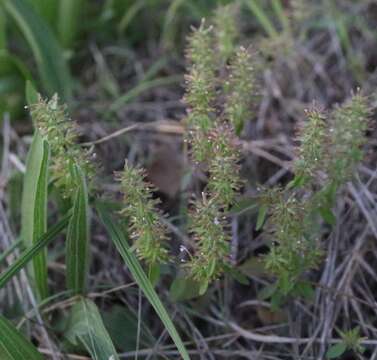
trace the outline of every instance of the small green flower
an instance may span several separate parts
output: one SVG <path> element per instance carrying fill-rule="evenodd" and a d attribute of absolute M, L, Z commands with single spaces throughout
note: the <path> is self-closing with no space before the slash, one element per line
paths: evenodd
<path fill-rule="evenodd" d="M 134 247 L 138 256 L 150 265 L 168 262 L 168 252 L 165 245 L 167 238 L 167 229 L 161 220 L 161 215 L 156 209 L 159 200 L 153 199 L 153 187 L 145 181 L 145 174 L 143 170 L 130 167 L 126 161 L 123 171 L 117 174 L 121 185 L 125 207 L 121 210 L 121 214 L 127 218 L 130 224 L 130 230 L 131 236 L 134 240 Z"/>
<path fill-rule="evenodd" d="M 74 169 L 74 165 L 78 166 L 90 182 L 94 177 L 96 169 L 92 161 L 93 154 L 89 151 L 84 149 L 78 145 L 78 131 L 76 123 L 71 120 L 64 105 L 59 105 L 57 94 L 48 101 L 43 99 L 40 95 L 37 103 L 31 106 L 31 114 L 37 128 L 50 145 L 51 152 L 52 172 L 55 181 L 55 185 L 62 190 L 64 197 L 68 198 L 73 195 L 77 187 L 77 178 Z"/>

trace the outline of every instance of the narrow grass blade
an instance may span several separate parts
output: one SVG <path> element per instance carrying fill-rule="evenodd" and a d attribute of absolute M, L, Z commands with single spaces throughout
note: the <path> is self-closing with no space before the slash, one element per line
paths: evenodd
<path fill-rule="evenodd" d="M 33 246 L 23 252 L 19 258 L 15 261 L 12 264 L 7 270 L 0 274 L 0 289 L 4 287 L 7 282 L 24 267 L 31 260 L 43 250 L 63 229 L 67 227 L 71 214 L 69 213 L 63 217 L 60 221 L 50 228 L 43 236 L 39 238 Z"/>
<path fill-rule="evenodd" d="M 5 49 L 6 47 L 7 42 L 6 29 L 6 17 L 3 9 L 0 6 L 0 50 Z"/>
<path fill-rule="evenodd" d="M 57 9 L 59 1 L 55 0 L 54 1 L 48 0 L 28 0 L 31 2 L 38 13 L 49 25 L 53 27 L 57 25 L 55 23 L 56 21 Z"/>
<path fill-rule="evenodd" d="M 22 239 L 19 239 L 16 241 L 7 249 L 0 255 L 0 264 L 11 254 L 22 244 Z"/>
<path fill-rule="evenodd" d="M 89 235 L 89 219 L 88 196 L 86 181 L 84 176 L 78 168 L 76 172 L 79 180 L 79 186 L 74 200 L 72 217 L 69 223 L 66 240 L 66 257 L 67 279 L 67 287 L 76 294 L 83 293 L 85 290 L 88 268 L 88 257 Z"/>
<path fill-rule="evenodd" d="M 266 13 L 257 0 L 245 0 L 246 5 L 247 5 L 254 15 L 264 30 L 270 38 L 276 38 L 278 37 L 278 33 L 274 26 L 268 17 Z"/>
<path fill-rule="evenodd" d="M 121 107 L 128 103 L 144 92 L 152 88 L 160 86 L 165 86 L 178 83 L 182 80 L 182 76 L 178 75 L 174 75 L 166 77 L 153 79 L 141 82 L 136 86 L 117 99 L 116 101 L 111 104 L 109 111 L 112 112 L 118 111 Z"/>
<path fill-rule="evenodd" d="M 69 326 L 65 336 L 69 341 L 75 344 L 83 344 L 93 360 L 119 360 L 119 359 L 111 339 L 103 323 L 101 316 L 95 303 L 88 299 L 82 298 L 72 307 Z M 125 333 L 124 336 L 128 336 Z"/>
<path fill-rule="evenodd" d="M 86 0 L 63 0 L 59 2 L 59 9 L 57 21 L 58 21 L 58 34 L 60 41 L 63 47 L 68 48 L 72 47 L 79 33 L 80 29 L 81 21 L 82 21 L 81 16 L 83 16 L 83 10 L 86 4 Z"/>
<path fill-rule="evenodd" d="M 272 3 L 272 7 L 280 22 L 285 32 L 290 33 L 290 23 L 289 19 L 284 10 L 281 0 L 273 0 Z"/>
<path fill-rule="evenodd" d="M 137 15 L 146 5 L 145 1 L 141 0 L 139 0 L 132 5 L 126 10 L 119 23 L 118 28 L 118 32 L 122 33 L 126 30 L 128 26 Z"/>
<path fill-rule="evenodd" d="M 34 86 L 31 81 L 27 81 L 26 83 L 25 90 L 25 94 L 27 102 L 29 106 L 33 104 L 37 103 L 38 99 L 38 94 Z"/>
<path fill-rule="evenodd" d="M 57 92 L 62 99 L 66 100 L 70 98 L 71 94 L 71 82 L 68 68 L 61 49 L 56 39 L 50 29 L 42 18 L 37 13 L 32 4 L 25 0 L 2 0 L 2 4 L 8 14 L 17 24 L 32 50 L 34 55 L 43 85 L 48 94 L 52 95 Z"/>
<path fill-rule="evenodd" d="M 36 131 L 29 152 L 26 165 L 26 171 L 24 179 L 21 216 L 21 237 L 24 241 L 27 248 L 33 246 L 46 231 L 47 225 L 47 194 L 48 174 L 49 152 L 49 145 L 42 137 L 38 131 Z M 33 275 L 36 288 L 41 299 L 48 297 L 47 274 L 46 253 L 42 252 L 37 256 L 33 258 Z"/>
<path fill-rule="evenodd" d="M 0 316 L 0 356 L 1 360 L 43 360 L 42 356 L 30 342 L 7 320 L 4 317 Z"/>
<path fill-rule="evenodd" d="M 172 321 L 144 271 L 134 253 L 131 251 L 123 232 L 119 225 L 113 221 L 108 212 L 101 204 L 97 204 L 97 209 L 101 219 L 107 230 L 118 251 L 121 255 L 136 281 L 150 303 L 153 307 L 163 323 L 166 329 L 169 333 L 181 355 L 184 360 L 190 359 L 186 349 Z"/>

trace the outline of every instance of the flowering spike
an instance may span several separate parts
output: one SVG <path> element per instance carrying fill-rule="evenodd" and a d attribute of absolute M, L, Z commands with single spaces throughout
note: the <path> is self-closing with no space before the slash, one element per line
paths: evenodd
<path fill-rule="evenodd" d="M 210 175 L 207 187 L 209 192 L 220 208 L 227 209 L 234 203 L 237 191 L 238 191 L 241 184 L 239 176 L 239 166 L 238 164 L 240 155 L 235 145 L 235 136 L 230 126 L 223 125 L 217 127 L 212 133 L 211 140 L 213 156 L 209 161 L 209 171 Z"/>
<path fill-rule="evenodd" d="M 254 95 L 253 96 L 254 82 L 254 73 L 250 54 L 244 47 L 240 47 L 231 63 L 229 77 L 225 89 L 227 96 L 225 107 L 225 113 L 230 122 L 233 124 L 237 134 L 240 134 L 243 128 L 245 121 L 249 119 L 251 115 L 251 111 L 250 109 Z"/>
<path fill-rule="evenodd" d="M 216 203 L 210 200 L 204 200 L 195 202 L 194 210 L 191 214 L 191 219 L 190 230 L 193 235 L 196 242 L 196 252 L 187 265 L 193 278 L 206 288 L 210 282 L 218 278 L 222 274 L 228 263 L 229 245 L 229 239 L 227 234 L 224 230 L 224 223 L 221 212 L 219 210 Z"/>
<path fill-rule="evenodd" d="M 302 126 L 299 132 L 300 145 L 297 150 L 298 154 L 298 158 L 295 160 L 294 165 L 295 174 L 306 179 L 313 178 L 319 170 L 323 170 L 326 165 L 327 157 L 328 133 L 327 126 L 324 115 L 319 111 L 314 109 L 307 112 L 307 121 Z"/>
<path fill-rule="evenodd" d="M 95 172 L 95 167 L 91 160 L 91 153 L 81 147 L 77 144 L 78 136 L 77 124 L 68 117 L 66 106 L 59 104 L 58 96 L 54 95 L 49 101 L 43 99 L 40 95 L 37 103 L 31 106 L 31 114 L 37 128 L 41 134 L 48 142 L 50 146 L 52 157 L 52 172 L 55 179 L 56 186 L 62 189 L 63 196 L 67 198 L 73 195 L 77 187 L 76 177 L 74 169 L 74 165 L 79 166 L 89 181 L 93 179 Z"/>
<path fill-rule="evenodd" d="M 145 181 L 145 174 L 143 170 L 130 167 L 126 161 L 123 172 L 117 174 L 121 185 L 121 189 L 124 199 L 125 207 L 121 212 L 130 222 L 131 237 L 135 240 L 135 246 L 137 254 L 141 259 L 145 260 L 147 264 L 151 265 L 168 262 L 168 253 L 165 244 L 167 237 L 167 229 L 160 219 L 160 215 L 156 209 L 159 200 L 152 199 L 152 186 Z"/>
<path fill-rule="evenodd" d="M 230 57 L 234 51 L 234 45 L 238 36 L 238 31 L 236 23 L 236 18 L 238 11 L 238 7 L 233 4 L 229 4 L 224 6 L 219 6 L 216 10 L 214 16 L 214 21 L 217 50 L 219 54 L 221 60 L 224 64 Z"/>
<path fill-rule="evenodd" d="M 361 160 L 363 156 L 363 152 L 361 148 L 366 142 L 366 138 L 365 133 L 368 128 L 368 119 L 370 114 L 370 110 L 367 103 L 367 98 L 358 93 L 348 101 L 333 112 L 332 117 L 332 128 L 330 129 L 331 137 L 331 159 L 328 170 L 331 181 L 340 185 L 349 179 L 353 172 L 356 166 Z"/>

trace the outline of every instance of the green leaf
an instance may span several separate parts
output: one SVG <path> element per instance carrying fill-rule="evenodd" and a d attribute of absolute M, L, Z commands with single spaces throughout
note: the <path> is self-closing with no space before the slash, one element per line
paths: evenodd
<path fill-rule="evenodd" d="M 342 342 L 331 346 L 327 351 L 326 353 L 326 357 L 327 359 L 331 359 L 336 358 L 342 355 L 347 349 L 347 347 L 345 343 Z"/>
<path fill-rule="evenodd" d="M 52 241 L 68 224 L 71 214 L 67 214 L 57 223 L 53 226 L 41 237 L 37 240 L 33 246 L 23 252 L 19 258 L 6 270 L 0 274 L 0 289 L 4 287 L 7 282 L 16 274 L 32 259 Z"/>
<path fill-rule="evenodd" d="M 149 265 L 148 277 L 150 281 L 153 286 L 156 286 L 160 278 L 161 272 L 160 264 L 156 263 L 154 264 Z"/>
<path fill-rule="evenodd" d="M 7 320 L 4 317 L 0 316 L 0 356 L 1 360 L 43 360 L 42 356 L 30 342 Z"/>
<path fill-rule="evenodd" d="M 200 286 L 198 282 L 190 278 L 179 276 L 174 279 L 171 285 L 169 293 L 171 299 L 175 302 L 189 300 L 199 296 L 199 290 Z"/>
<path fill-rule="evenodd" d="M 74 198 L 73 209 L 73 213 L 69 223 L 66 239 L 66 258 L 67 280 L 67 287 L 76 294 L 81 293 L 81 294 L 85 291 L 89 262 L 89 225 L 90 217 L 88 203 L 88 192 L 85 178 L 80 169 L 77 166 L 75 172 L 77 175 L 78 187 Z"/>
<path fill-rule="evenodd" d="M 134 253 L 131 251 L 123 232 L 117 223 L 112 220 L 105 208 L 101 204 L 97 204 L 97 208 L 99 215 L 118 251 L 120 253 L 133 276 L 148 300 L 153 307 L 163 323 L 166 329 L 169 333 L 181 355 L 184 360 L 190 359 L 186 349 L 175 327 L 162 303 L 142 268 Z"/>
<path fill-rule="evenodd" d="M 3 9 L 0 6 L 0 50 L 5 49 L 7 44 L 6 23 L 6 17 Z"/>
<path fill-rule="evenodd" d="M 294 289 L 294 292 L 298 295 L 303 297 L 308 300 L 313 300 L 314 296 L 315 296 L 315 292 L 313 288 L 310 283 L 304 281 L 300 281 L 302 282 L 297 283 Z"/>
<path fill-rule="evenodd" d="M 227 267 L 226 266 L 225 272 L 228 274 L 235 280 L 241 284 L 246 286 L 250 284 L 248 277 L 243 274 L 240 270 L 231 266 Z"/>
<path fill-rule="evenodd" d="M 48 173 L 49 151 L 49 146 L 37 130 L 34 135 L 27 159 L 26 166 L 26 171 L 24 179 L 22 202 L 21 221 L 21 236 L 25 243 L 25 247 L 30 247 L 35 244 L 41 236 L 45 233 L 47 226 L 47 193 Z M 41 299 L 48 296 L 46 253 L 42 252 L 33 258 L 33 274 L 36 288 Z"/>
<path fill-rule="evenodd" d="M 68 329 L 65 333 L 65 337 L 71 342 L 75 344 L 82 344 L 90 354 L 93 360 L 119 360 L 119 359 L 111 339 L 104 325 L 100 314 L 96 305 L 91 300 L 82 298 L 71 308 L 70 320 Z"/>
<path fill-rule="evenodd" d="M 64 0 L 59 2 L 59 13 L 57 25 L 60 42 L 65 48 L 69 48 L 73 46 L 76 39 L 79 33 L 82 22 L 83 11 L 87 0 Z"/>
<path fill-rule="evenodd" d="M 3 0 L 2 4 L 10 17 L 15 21 L 32 50 L 43 85 L 48 94 L 52 95 L 57 92 L 62 99 L 66 100 L 70 98 L 71 94 L 71 81 L 69 71 L 61 49 L 58 43 L 50 29 L 45 22 L 37 13 L 32 4 L 25 0 Z"/>
<path fill-rule="evenodd" d="M 38 94 L 34 86 L 31 81 L 28 80 L 26 83 L 25 91 L 26 97 L 27 102 L 29 106 L 34 104 L 38 102 Z"/>
<path fill-rule="evenodd" d="M 256 207 L 257 207 L 256 200 L 254 199 L 246 198 L 242 198 L 234 205 L 228 213 L 230 215 L 239 215 L 250 212 L 255 211 Z"/>
<path fill-rule="evenodd" d="M 321 207 L 319 210 L 319 212 L 321 216 L 326 223 L 330 225 L 335 225 L 336 223 L 336 218 L 330 208 L 325 207 Z"/>
<path fill-rule="evenodd" d="M 12 117 L 18 117 L 23 110 L 24 101 L 23 90 L 25 84 L 25 80 L 31 79 L 31 76 L 29 72 L 22 61 L 17 57 L 4 49 L 0 49 L 0 113 L 9 112 Z"/>
<path fill-rule="evenodd" d="M 262 205 L 259 209 L 258 214 L 256 228 L 257 231 L 261 229 L 263 227 L 265 220 L 267 214 L 268 208 L 266 205 Z"/>
<path fill-rule="evenodd" d="M 246 4 L 254 15 L 264 30 L 268 35 L 271 39 L 276 39 L 279 35 L 273 24 L 269 18 L 268 17 L 265 10 L 261 7 L 258 0 L 244 0 Z"/>
<path fill-rule="evenodd" d="M 258 299 L 261 300 L 266 300 L 272 297 L 275 292 L 276 292 L 277 288 L 276 289 L 276 284 L 270 284 L 272 285 L 268 285 L 262 289 L 262 290 L 258 292 Z"/>
<path fill-rule="evenodd" d="M 151 333 L 147 325 L 143 320 L 139 321 L 137 314 L 125 307 L 115 305 L 107 312 L 103 313 L 103 317 L 104 323 L 114 344 L 120 351 L 124 352 L 135 351 L 137 346 L 139 340 L 140 347 L 145 348 L 153 347 L 156 342 L 156 340 Z M 138 340 L 138 328 L 140 324 L 140 336 Z"/>
<path fill-rule="evenodd" d="M 51 27 L 55 26 L 56 24 L 57 7 L 60 1 L 56 0 L 29 0 L 33 5 L 37 12 L 50 26 Z"/>

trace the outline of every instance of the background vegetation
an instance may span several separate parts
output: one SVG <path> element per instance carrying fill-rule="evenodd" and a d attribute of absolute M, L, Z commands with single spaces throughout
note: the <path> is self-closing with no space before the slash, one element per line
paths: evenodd
<path fill-rule="evenodd" d="M 376 358 L 376 264 L 377 213 L 375 91 L 377 79 L 377 4 L 371 0 L 242 0 L 238 1 L 124 0 L 1 0 L 0 5 L 0 113 L 2 126 L 0 184 L 0 359 L 261 359 Z"/>

